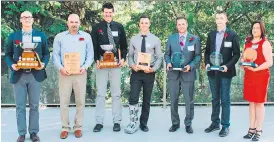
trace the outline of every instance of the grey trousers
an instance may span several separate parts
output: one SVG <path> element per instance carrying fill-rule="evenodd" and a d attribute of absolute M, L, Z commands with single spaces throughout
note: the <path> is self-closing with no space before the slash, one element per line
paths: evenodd
<path fill-rule="evenodd" d="M 177 79 L 173 80 L 174 79 L 169 79 L 168 81 L 169 91 L 171 95 L 170 97 L 171 101 L 171 115 L 172 125 L 178 125 L 180 124 L 180 120 L 178 112 L 178 103 L 179 97 L 180 83 L 181 85 L 181 90 L 183 94 L 185 103 L 185 109 L 186 115 L 184 121 L 185 126 L 191 126 L 193 118 L 194 118 L 194 98 L 193 100 L 194 92 L 194 81 L 183 81 L 179 76 Z"/>
<path fill-rule="evenodd" d="M 120 88 L 121 82 L 121 68 L 101 69 L 97 69 L 95 66 L 96 70 L 96 84 L 98 95 L 97 93 L 96 102 L 96 115 L 95 113 L 96 119 L 96 123 L 99 124 L 103 124 L 105 113 L 105 105 L 107 89 L 107 84 L 109 80 L 110 82 L 110 88 L 112 99 L 112 107 L 113 123 L 118 123 L 119 125 L 122 119 L 122 111 L 121 98 L 120 96 L 121 92 Z"/>
<path fill-rule="evenodd" d="M 21 135 L 25 135 L 27 132 L 26 115 L 26 111 L 27 95 L 28 95 L 30 111 L 29 109 L 29 125 L 28 130 L 30 134 L 33 133 L 38 133 L 39 131 L 39 105 L 40 95 L 41 83 L 36 81 L 32 73 L 23 73 L 17 83 L 13 84 L 14 93 L 16 106 L 16 112 L 17 124 L 18 134 Z"/>

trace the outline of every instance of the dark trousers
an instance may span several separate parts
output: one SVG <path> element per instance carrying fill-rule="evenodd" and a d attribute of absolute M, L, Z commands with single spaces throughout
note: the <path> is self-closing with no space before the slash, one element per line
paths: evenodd
<path fill-rule="evenodd" d="M 140 124 L 145 125 L 147 125 L 148 117 L 149 119 L 150 106 L 151 96 L 153 88 L 155 77 L 155 73 L 145 73 L 142 71 L 140 71 L 136 72 L 132 70 L 132 73 L 130 78 L 130 82 L 131 88 L 130 86 L 131 92 L 129 98 L 129 103 L 130 105 L 134 105 L 138 104 L 141 88 L 143 88 L 143 97 L 142 110 L 140 120 Z"/>
<path fill-rule="evenodd" d="M 209 79 L 210 88 L 212 93 L 212 112 L 211 119 L 212 123 L 216 125 L 220 125 L 220 117 L 219 119 L 220 111 L 220 103 L 222 108 L 221 119 L 221 123 L 222 127 L 228 128 L 230 125 L 230 94 L 231 82 L 232 78 L 227 78 L 219 77 L 218 75 L 213 77 L 208 77 Z"/>

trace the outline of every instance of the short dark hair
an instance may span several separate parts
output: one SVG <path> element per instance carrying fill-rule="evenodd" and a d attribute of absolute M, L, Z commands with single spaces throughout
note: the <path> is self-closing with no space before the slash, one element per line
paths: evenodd
<path fill-rule="evenodd" d="M 139 21 L 143 18 L 148 18 L 150 21 L 150 18 L 146 15 L 142 15 L 139 17 Z"/>
<path fill-rule="evenodd" d="M 187 18 L 184 16 L 180 16 L 176 18 L 176 24 L 177 26 L 177 21 L 180 20 L 184 19 L 188 24 Z"/>
<path fill-rule="evenodd" d="M 102 7 L 102 9 L 103 13 L 105 8 L 110 9 L 112 9 L 114 13 L 114 8 L 112 3 L 108 2 L 106 3 L 104 3 Z"/>
<path fill-rule="evenodd" d="M 226 16 L 227 18 L 227 13 L 224 11 L 217 11 L 216 14 L 222 14 Z"/>
<path fill-rule="evenodd" d="M 227 18 L 227 14 L 225 10 L 220 6 L 218 6 L 216 10 L 216 14 L 224 14 Z"/>
<path fill-rule="evenodd" d="M 258 21 L 254 21 L 251 26 L 250 34 L 252 39 L 254 38 L 252 33 L 253 27 L 254 25 L 258 23 L 260 26 L 261 34 L 261 38 L 265 38 L 266 36 L 266 31 L 264 23 L 260 20 L 256 20 Z"/>

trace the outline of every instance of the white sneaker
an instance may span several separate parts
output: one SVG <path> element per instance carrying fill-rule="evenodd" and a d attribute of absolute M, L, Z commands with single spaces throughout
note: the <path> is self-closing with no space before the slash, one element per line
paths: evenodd
<path fill-rule="evenodd" d="M 130 134 L 132 134 L 136 132 L 139 128 L 136 122 L 130 122 L 125 129 L 124 128 L 125 133 Z"/>

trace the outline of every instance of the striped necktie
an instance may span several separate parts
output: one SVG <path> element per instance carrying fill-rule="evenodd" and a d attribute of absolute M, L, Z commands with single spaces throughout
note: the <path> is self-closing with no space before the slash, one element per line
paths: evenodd
<path fill-rule="evenodd" d="M 107 31 L 108 35 L 109 43 L 113 45 L 113 52 L 116 52 L 116 47 L 113 37 L 112 32 L 110 27 L 110 23 L 107 23 Z"/>

